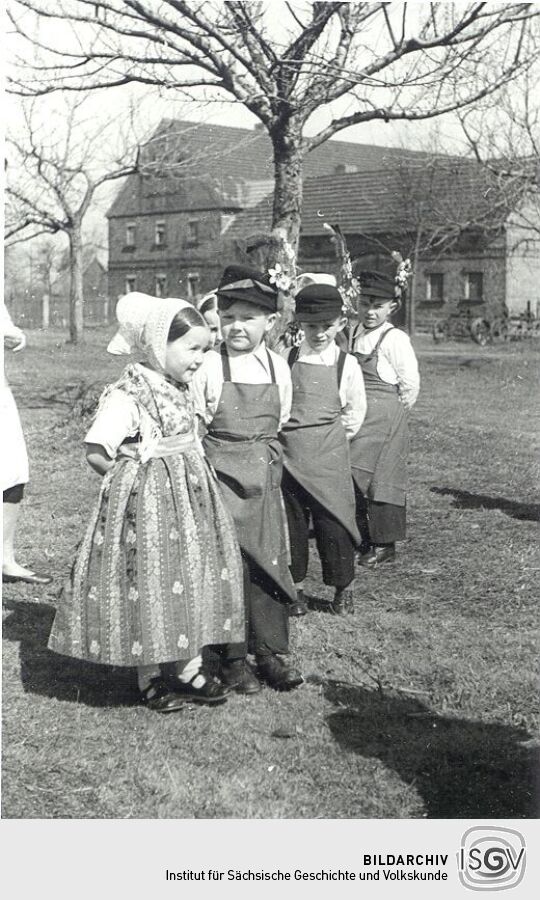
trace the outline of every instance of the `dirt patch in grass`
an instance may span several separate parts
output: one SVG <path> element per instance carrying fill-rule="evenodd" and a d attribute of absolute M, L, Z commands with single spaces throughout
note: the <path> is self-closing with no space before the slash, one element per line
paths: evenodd
<path fill-rule="evenodd" d="M 412 418 L 408 541 L 399 548 L 398 561 L 375 572 L 359 570 L 355 589 L 356 613 L 342 620 L 317 611 L 291 625 L 291 651 L 307 682 L 292 694 L 280 695 L 266 689 L 255 698 L 233 697 L 220 709 L 188 708 L 175 716 L 160 717 L 139 706 L 133 671 L 81 664 L 51 654 L 46 648 L 58 587 L 66 575 L 100 481 L 84 464 L 81 442 L 101 386 L 118 375 L 122 362 L 105 354 L 108 333 L 95 331 L 78 349 L 65 344 L 63 336 L 34 334 L 25 353 L 9 359 L 9 377 L 21 410 L 32 463 L 32 479 L 25 502 L 19 538 L 20 558 L 54 572 L 55 584 L 39 591 L 26 585 L 5 585 L 3 601 L 3 816 L 29 818 L 378 818 L 516 818 L 537 816 L 538 720 L 536 673 L 538 637 L 539 414 L 535 393 L 540 367 L 540 354 L 533 342 L 490 350 L 458 344 L 436 349 L 425 339 L 418 340 L 423 390 Z M 329 597 L 313 557 L 308 592 L 319 598 Z"/>

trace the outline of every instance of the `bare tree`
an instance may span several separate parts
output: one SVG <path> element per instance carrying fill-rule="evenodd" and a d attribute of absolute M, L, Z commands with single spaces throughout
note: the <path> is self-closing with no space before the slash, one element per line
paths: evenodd
<path fill-rule="evenodd" d="M 424 120 L 473 105 L 516 77 L 538 52 L 538 8 L 532 3 L 425 3 L 419 4 L 375 2 L 227 2 L 167 0 L 12 0 L 9 16 L 18 34 L 31 40 L 41 55 L 30 71 L 22 55 L 9 89 L 24 95 L 42 95 L 59 89 L 71 91 L 135 83 L 158 85 L 199 101 L 215 99 L 240 103 L 262 123 L 272 140 L 275 183 L 273 206 L 273 233 L 278 246 L 298 244 L 302 192 L 302 162 L 306 154 L 346 127 L 374 121 Z M 66 46 L 66 27 L 75 38 Z M 316 112 L 319 129 L 308 135 L 314 128 Z"/>
<path fill-rule="evenodd" d="M 518 244 L 538 244 L 540 237 L 540 108 L 537 98 L 540 67 L 536 66 L 524 74 L 519 83 L 520 91 L 512 94 L 506 89 L 500 91 L 496 104 L 484 102 L 473 111 L 462 111 L 458 115 L 465 139 L 473 158 L 489 175 L 499 191 L 519 197 L 519 203 L 514 203 L 512 224 Z"/>
<path fill-rule="evenodd" d="M 79 96 L 62 105 L 56 122 L 44 118 L 33 102 L 23 108 L 23 125 L 20 135 L 12 134 L 7 138 L 8 156 L 7 203 L 5 229 L 5 238 L 8 245 L 44 234 L 65 233 L 69 242 L 70 298 L 70 340 L 77 343 L 82 337 L 84 320 L 83 311 L 83 223 L 99 189 L 107 183 L 137 171 L 137 140 L 133 141 L 131 147 L 119 139 L 116 123 L 90 125 L 85 116 L 85 96 Z M 111 124 L 115 127 L 114 144 L 109 143 Z M 114 151 L 120 144 L 121 149 L 115 158 Z"/>

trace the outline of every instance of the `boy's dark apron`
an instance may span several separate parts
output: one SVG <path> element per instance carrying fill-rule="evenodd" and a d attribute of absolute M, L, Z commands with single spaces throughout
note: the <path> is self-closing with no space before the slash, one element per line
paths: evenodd
<path fill-rule="evenodd" d="M 296 600 L 296 594 L 289 570 L 289 552 L 283 504 L 280 488 L 282 471 L 282 452 L 278 437 L 281 403 L 270 354 L 268 360 L 272 383 L 266 384 L 238 383 L 231 381 L 230 363 L 226 346 L 220 347 L 224 381 L 218 407 L 203 442 L 208 460 L 214 468 L 221 485 L 224 499 L 234 519 L 239 543 L 244 555 L 271 581 L 275 600 L 270 599 L 261 618 L 260 604 L 250 609 L 250 632 L 254 632 L 256 642 L 265 644 L 276 652 L 287 652 L 288 632 L 287 609 L 281 601 Z"/>
<path fill-rule="evenodd" d="M 291 415 L 283 427 L 280 438 L 284 448 L 284 464 L 290 475 L 346 529 L 355 543 L 359 543 L 360 539 L 355 520 L 355 498 L 350 466 L 349 445 L 341 418 L 341 405 L 339 391 L 346 354 L 340 351 L 336 367 L 298 362 L 298 348 L 294 348 L 289 355 L 289 363 L 292 372 L 293 396 Z"/>
<path fill-rule="evenodd" d="M 399 397 L 397 385 L 386 383 L 378 376 L 377 365 L 379 349 L 390 328 L 382 334 L 372 352 L 368 354 L 354 353 L 362 369 L 367 397 L 367 415 L 359 431 L 350 444 L 351 465 L 354 482 L 363 496 L 371 500 L 403 507 L 406 501 L 407 477 L 406 466 L 409 439 L 407 415 Z"/>

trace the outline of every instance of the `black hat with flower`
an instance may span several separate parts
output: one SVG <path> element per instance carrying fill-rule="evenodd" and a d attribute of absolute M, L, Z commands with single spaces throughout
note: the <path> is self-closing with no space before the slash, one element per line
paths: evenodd
<path fill-rule="evenodd" d="M 217 289 L 218 307 L 222 308 L 236 300 L 255 305 L 271 313 L 277 312 L 279 308 L 277 286 L 271 282 L 270 275 L 242 265 L 230 265 L 224 271 Z"/>

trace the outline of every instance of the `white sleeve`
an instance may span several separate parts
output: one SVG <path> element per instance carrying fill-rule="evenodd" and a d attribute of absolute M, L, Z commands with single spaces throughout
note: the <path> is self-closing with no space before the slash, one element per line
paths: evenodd
<path fill-rule="evenodd" d="M 419 393 L 420 381 L 417 359 L 409 337 L 406 333 L 396 328 L 384 340 L 379 351 L 388 361 L 396 373 L 399 394 L 402 404 L 410 410 L 415 403 Z"/>
<path fill-rule="evenodd" d="M 0 310 L 0 326 L 2 337 L 5 338 L 20 341 L 24 339 L 24 334 L 13 322 L 9 312 L 4 302 L 2 300 Z"/>
<path fill-rule="evenodd" d="M 289 420 L 291 412 L 292 402 L 292 384 L 290 368 L 288 363 L 285 359 L 274 352 L 271 351 L 280 398 L 280 418 L 279 429 Z"/>
<path fill-rule="evenodd" d="M 201 366 L 196 372 L 191 382 L 191 393 L 194 403 L 195 412 L 206 425 L 210 424 L 215 415 L 221 394 L 222 387 L 221 366 L 221 361 L 217 354 L 212 351 L 208 351 Z"/>
<path fill-rule="evenodd" d="M 352 355 L 348 354 L 344 366 L 340 396 L 342 407 L 341 417 L 348 438 L 350 441 L 359 430 L 364 420 L 367 409 L 367 403 L 363 376 L 360 366 Z"/>
<path fill-rule="evenodd" d="M 111 458 L 115 459 L 119 447 L 127 437 L 133 437 L 139 429 L 140 423 L 139 411 L 135 401 L 120 390 L 112 390 L 110 394 L 105 397 L 93 423 L 85 438 L 85 443 L 101 445 Z"/>

